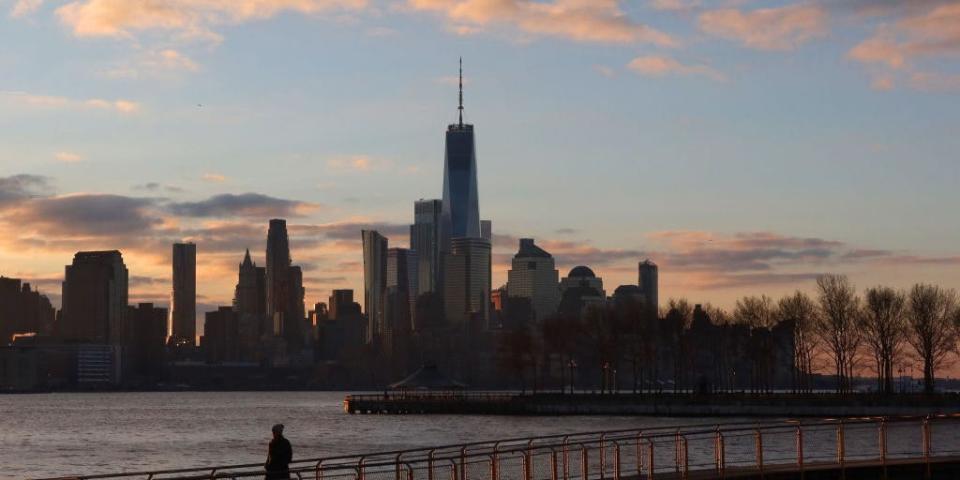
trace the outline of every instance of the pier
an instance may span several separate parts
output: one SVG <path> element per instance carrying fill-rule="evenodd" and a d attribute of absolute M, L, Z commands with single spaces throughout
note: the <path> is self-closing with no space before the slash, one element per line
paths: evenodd
<path fill-rule="evenodd" d="M 291 478 L 322 480 L 635 480 L 676 479 L 954 479 L 960 477 L 960 416 L 870 418 L 674 426 L 645 429 L 631 429 L 496 440 L 426 448 L 296 460 L 291 465 Z M 262 463 L 175 470 L 134 472 L 63 477 L 78 480 L 108 479 L 187 480 L 263 477 Z"/>
<path fill-rule="evenodd" d="M 661 393 L 657 394 L 567 394 L 553 393 L 527 394 L 496 392 L 468 392 L 392 391 L 379 394 L 348 395 L 344 401 L 344 411 L 351 414 L 472 414 L 509 415 L 641 415 L 683 417 L 836 417 L 891 416 L 939 414 L 960 414 L 960 396 L 955 394 L 890 396 L 863 394 L 747 394 L 729 393 L 702 395 Z"/>

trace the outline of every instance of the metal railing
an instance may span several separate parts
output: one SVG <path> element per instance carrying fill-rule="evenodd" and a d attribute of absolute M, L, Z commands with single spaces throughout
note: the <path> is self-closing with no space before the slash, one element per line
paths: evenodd
<path fill-rule="evenodd" d="M 833 468 L 842 470 L 851 466 L 869 464 L 882 467 L 907 460 L 927 465 L 960 454 L 960 416 L 836 419 L 800 422 L 730 423 L 719 425 L 693 425 L 591 432 L 509 439 L 355 455 L 295 460 L 290 466 L 290 478 L 322 480 L 601 480 L 652 479 L 656 477 L 686 478 L 691 472 L 708 472 L 721 479 L 732 472 L 799 471 L 809 468 Z M 261 477 L 265 474 L 262 463 L 210 467 L 62 477 L 76 479 L 211 479 Z"/>

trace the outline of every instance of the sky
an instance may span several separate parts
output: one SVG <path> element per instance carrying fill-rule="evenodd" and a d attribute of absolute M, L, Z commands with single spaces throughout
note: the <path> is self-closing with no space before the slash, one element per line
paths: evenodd
<path fill-rule="evenodd" d="M 362 301 L 360 229 L 379 228 L 395 246 L 407 246 L 414 200 L 441 196 L 444 130 L 456 117 L 458 58 L 464 57 L 465 120 L 476 125 L 481 217 L 494 221 L 494 286 L 502 285 L 520 237 L 531 237 L 555 256 L 561 276 L 578 264 L 588 265 L 603 278 L 607 290 L 637 281 L 637 262 L 648 257 L 660 265 L 660 295 L 730 307 L 741 295 L 811 290 L 819 273 L 846 273 L 858 287 L 926 282 L 960 288 L 960 134 L 960 1 L 954 0 L 537 0 L 0 0 L 0 274 L 29 280 L 58 305 L 64 267 L 78 250 L 120 249 L 130 272 L 130 300 L 169 303 L 171 242 L 192 241 L 198 245 L 198 313 L 230 302 L 245 248 L 262 266 L 269 217 L 288 218 L 294 263 L 304 266 L 308 305 L 326 300 L 331 288 L 354 288 Z"/>

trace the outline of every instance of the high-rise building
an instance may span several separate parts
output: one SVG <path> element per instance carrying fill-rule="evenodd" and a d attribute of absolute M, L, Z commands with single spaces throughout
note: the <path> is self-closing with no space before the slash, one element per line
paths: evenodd
<path fill-rule="evenodd" d="M 247 249 L 242 263 L 238 266 L 238 282 L 235 288 L 233 307 L 236 314 L 238 325 L 238 340 L 241 358 L 245 360 L 251 360 L 255 357 L 262 334 L 269 332 L 264 331 L 266 312 L 266 277 L 265 268 L 256 266 Z"/>
<path fill-rule="evenodd" d="M 37 291 L 32 289 L 30 283 L 23 283 L 18 279 L 0 277 L 0 346 L 4 345 L 9 342 L 14 334 L 21 333 L 27 333 L 48 334 L 52 328 L 56 313 L 48 298 Z"/>
<path fill-rule="evenodd" d="M 221 306 L 216 311 L 206 312 L 205 316 L 204 333 L 201 343 L 207 363 L 215 364 L 240 360 L 239 329 L 238 321 L 235 313 L 231 307 Z"/>
<path fill-rule="evenodd" d="M 435 199 L 415 201 L 414 223 L 410 228 L 410 248 L 418 253 L 418 275 L 417 290 L 418 294 L 436 292 L 440 283 L 441 265 L 440 227 L 442 211 L 442 200 Z"/>
<path fill-rule="evenodd" d="M 512 268 L 508 272 L 507 290 L 510 297 L 520 297 L 529 298 L 534 311 L 535 319 L 539 321 L 555 313 L 560 301 L 559 275 L 556 269 L 553 257 L 547 252 L 535 244 L 533 239 L 526 238 L 520 239 L 519 248 L 512 261 Z"/>
<path fill-rule="evenodd" d="M 351 307 L 354 303 L 353 289 L 336 289 L 331 292 L 328 303 L 328 315 L 331 320 L 336 320 L 345 308 Z"/>
<path fill-rule="evenodd" d="M 104 251 L 80 252 L 75 254 L 72 264 L 65 267 L 65 277 L 62 290 L 62 303 L 61 330 L 65 341 L 117 345 L 122 345 L 124 338 L 123 330 L 128 298 L 128 271 L 123 262 L 121 251 Z"/>
<path fill-rule="evenodd" d="M 489 324 L 490 281 L 490 242 L 482 238 L 454 238 L 451 242 L 450 251 L 445 255 L 444 292 L 444 310 L 448 325 L 456 327 L 465 327 L 472 321 L 478 321 L 485 327 Z"/>
<path fill-rule="evenodd" d="M 606 293 L 603 286 L 603 281 L 587 266 L 577 266 L 570 270 L 567 277 L 561 278 L 560 287 L 561 298 L 559 311 L 565 314 L 580 315 L 587 306 L 603 304 L 606 300 Z"/>
<path fill-rule="evenodd" d="M 659 308 L 658 285 L 658 266 L 650 260 L 646 259 L 638 264 L 638 284 L 644 301 L 647 306 L 655 311 Z"/>
<path fill-rule="evenodd" d="M 453 238 L 481 238 L 474 126 L 463 122 L 463 88 L 461 68 L 459 114 L 459 123 L 449 125 L 446 133 L 444 174 L 441 225 L 441 251 L 446 251 Z"/>
<path fill-rule="evenodd" d="M 172 288 L 170 308 L 170 343 L 176 345 L 194 346 L 196 342 L 196 245 L 192 243 L 174 243 L 172 251 Z"/>
<path fill-rule="evenodd" d="M 290 278 L 288 282 L 290 294 L 289 297 L 289 303 L 279 335 L 283 337 L 287 342 L 288 348 L 295 351 L 302 347 L 307 339 L 306 334 L 305 290 L 303 284 L 303 276 L 301 267 L 297 266 L 291 266 L 289 270 Z"/>
<path fill-rule="evenodd" d="M 275 335 L 279 335 L 287 311 L 291 303 L 290 292 L 290 272 L 291 260 L 286 223 L 284 219 L 270 219 L 269 226 L 266 253 L 266 314 Z"/>
<path fill-rule="evenodd" d="M 384 296 L 386 285 L 387 247 L 388 239 L 375 230 L 363 230 L 361 233 L 363 246 L 364 270 L 364 307 L 366 311 L 368 322 L 366 336 L 367 343 L 371 342 L 383 333 L 384 313 Z"/>
<path fill-rule="evenodd" d="M 164 358 L 164 347 L 168 334 L 168 316 L 167 309 L 156 307 L 151 303 L 139 303 L 136 307 L 128 305 L 125 320 L 125 333 L 126 337 L 123 364 L 124 370 L 130 374 L 147 377 L 158 378 L 162 373 Z"/>
<path fill-rule="evenodd" d="M 403 302 L 407 307 L 407 312 L 400 316 L 398 311 L 400 304 L 391 305 L 386 309 L 391 311 L 391 317 L 387 323 L 396 330 L 398 326 L 405 331 L 412 329 L 416 308 L 418 270 L 418 255 L 416 251 L 400 248 L 391 248 L 387 250 L 386 287 L 390 303 Z M 401 327 L 397 323 L 404 323 Z"/>

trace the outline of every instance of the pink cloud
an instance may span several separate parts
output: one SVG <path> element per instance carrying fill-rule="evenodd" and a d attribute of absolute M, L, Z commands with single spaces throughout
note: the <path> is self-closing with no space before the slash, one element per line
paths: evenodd
<path fill-rule="evenodd" d="M 662 77 L 671 75 L 692 76 L 703 76 L 716 81 L 723 81 L 727 79 L 722 73 L 708 66 L 695 64 L 691 65 L 683 64 L 672 58 L 665 56 L 652 55 L 638 57 L 634 59 L 628 64 L 628 68 L 637 73 L 645 76 Z"/>
<path fill-rule="evenodd" d="M 406 0 L 413 10 L 432 11 L 443 14 L 455 29 L 465 28 L 467 33 L 475 33 L 477 29 L 499 25 L 509 26 L 529 34 L 561 37 L 581 42 L 626 43 L 646 42 L 664 46 L 674 46 L 678 42 L 668 34 L 630 20 L 621 8 L 619 0 L 558 0 L 544 1 L 522 0 Z"/>
<path fill-rule="evenodd" d="M 814 4 L 799 4 L 776 8 L 765 8 L 744 12 L 737 9 L 723 9 L 704 12 L 698 18 L 699 29 L 711 35 L 739 42 L 746 47 L 762 50 L 791 50 L 812 39 L 826 35 L 827 29 L 827 14 L 823 8 Z"/>

